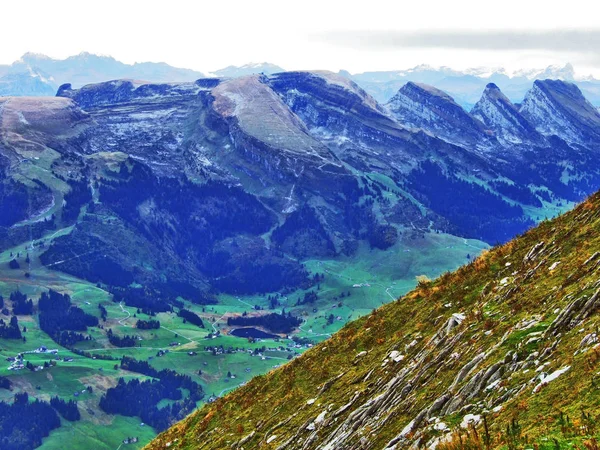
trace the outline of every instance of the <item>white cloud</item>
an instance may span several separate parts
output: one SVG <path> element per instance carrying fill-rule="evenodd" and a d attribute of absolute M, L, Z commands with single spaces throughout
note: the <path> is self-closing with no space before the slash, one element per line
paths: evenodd
<path fill-rule="evenodd" d="M 44 53 L 54 57 L 64 57 L 84 51 L 111 55 L 125 62 L 164 61 L 174 65 L 209 71 L 231 64 L 239 65 L 252 61 L 270 61 L 289 69 L 302 68 L 348 69 L 354 71 L 401 68 L 420 63 L 448 64 L 458 68 L 482 64 L 503 65 L 530 63 L 523 58 L 525 50 L 498 50 L 492 55 L 475 42 L 471 48 L 467 42 L 448 51 L 435 46 L 421 48 L 402 46 L 366 49 L 361 45 L 342 45 L 329 39 L 324 43 L 322 35 L 338 36 L 346 30 L 356 30 L 355 36 L 375 35 L 388 32 L 425 37 L 453 33 L 456 39 L 467 29 L 481 37 L 491 30 L 498 38 L 509 29 L 545 32 L 558 29 L 584 30 L 596 27 L 597 15 L 590 11 L 589 1 L 573 0 L 568 2 L 507 0 L 497 3 L 469 0 L 408 2 L 393 0 L 346 1 L 332 0 L 277 1 L 273 0 L 186 1 L 118 0 L 21 0 L 3 2 L 1 12 L 3 20 L 0 29 L 0 62 L 9 63 L 28 51 Z M 534 58 L 545 63 L 565 62 L 565 53 L 536 47 Z"/>

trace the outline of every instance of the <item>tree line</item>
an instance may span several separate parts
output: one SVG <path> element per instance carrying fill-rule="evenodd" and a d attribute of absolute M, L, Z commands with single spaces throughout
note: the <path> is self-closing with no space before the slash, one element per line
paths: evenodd
<path fill-rule="evenodd" d="M 129 357 L 124 357 L 121 361 L 121 368 L 133 371 L 155 378 L 151 380 L 141 381 L 137 379 L 133 379 L 127 382 L 121 377 L 116 387 L 109 389 L 100 401 L 100 408 L 110 414 L 119 414 L 127 416 L 137 416 L 157 430 L 162 431 L 194 410 L 197 402 L 203 397 L 203 391 L 200 385 L 192 380 L 188 375 L 182 375 L 169 369 L 158 371 L 145 361 L 139 361 Z M 164 399 L 168 399 L 174 402 L 159 409 L 157 404 Z M 182 390 L 187 390 L 190 394 L 185 398 Z"/>
<path fill-rule="evenodd" d="M 256 316 L 241 316 L 228 318 L 227 323 L 230 326 L 261 326 L 275 333 L 288 333 L 298 326 L 302 323 L 302 319 L 284 311 L 281 313 L 271 313 L 266 315 Z"/>
<path fill-rule="evenodd" d="M 82 340 L 87 338 L 78 331 L 87 331 L 88 326 L 98 326 L 98 318 L 86 313 L 81 309 L 71 304 L 71 300 L 69 294 L 61 294 L 52 290 L 42 293 L 38 303 L 40 328 L 50 336 L 54 341 L 63 346 L 69 347 Z"/>
<path fill-rule="evenodd" d="M 178 313 L 178 316 L 183 318 L 185 322 L 186 321 L 189 322 L 201 328 L 204 328 L 204 324 L 201 318 L 195 313 L 186 309 L 180 309 Z"/>
<path fill-rule="evenodd" d="M 23 392 L 15 395 L 13 403 L 0 402 L 0 447 L 4 450 L 30 450 L 40 446 L 43 438 L 48 436 L 51 431 L 59 427 L 61 423 L 58 415 L 54 408 L 48 403 L 37 399 L 31 402 L 27 393 Z"/>
<path fill-rule="evenodd" d="M 151 319 L 147 321 L 143 320 L 138 320 L 136 323 L 136 328 L 139 329 L 149 330 L 150 329 L 159 329 L 160 327 L 160 321 Z"/>

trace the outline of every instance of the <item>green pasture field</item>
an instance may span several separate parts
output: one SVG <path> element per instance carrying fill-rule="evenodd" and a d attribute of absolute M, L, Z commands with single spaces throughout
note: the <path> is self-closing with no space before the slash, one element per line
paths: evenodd
<path fill-rule="evenodd" d="M 39 328 L 37 316 L 18 316 L 19 324 L 26 327 L 26 341 L 0 339 L 0 375 L 9 377 L 13 385 L 13 391 L 0 390 L 0 401 L 11 401 L 15 392 L 26 391 L 31 397 L 47 400 L 54 396 L 77 401 L 82 417 L 78 422 L 65 422 L 43 442 L 41 449 L 77 449 L 82 448 L 117 449 L 126 437 L 138 437 L 140 442 L 121 446 L 133 449 L 140 448 L 155 436 L 155 430 L 148 426 L 141 426 L 139 418 L 107 415 L 98 408 L 99 398 L 122 377 L 127 378 L 144 376 L 118 368 L 120 357 L 128 356 L 147 361 L 158 370 L 169 368 L 190 376 L 204 388 L 206 401 L 212 396 L 221 396 L 260 374 L 265 373 L 303 352 L 307 347 L 296 348 L 295 343 L 286 336 L 254 342 L 228 334 L 227 317 L 245 313 L 258 314 L 270 312 L 268 297 L 279 293 L 243 296 L 220 295 L 218 305 L 196 305 L 184 299 L 185 307 L 203 318 L 205 329 L 185 322 L 173 312 L 160 313 L 151 319 L 160 320 L 161 328 L 154 330 L 139 330 L 135 326 L 138 319 L 147 320 L 151 318 L 135 308 L 113 302 L 110 294 L 100 287 L 41 264 L 38 256 L 44 251 L 35 240 L 0 253 L 0 292 L 10 309 L 9 294 L 18 289 L 36 302 L 42 292 L 52 289 L 70 295 L 73 303 L 88 313 L 100 317 L 99 305 L 104 305 L 108 314 L 107 320 L 100 322 L 101 327 L 88 329 L 91 340 L 78 343 L 76 348 L 98 355 L 108 355 L 118 360 L 106 360 L 86 358 L 59 346 Z M 487 245 L 479 241 L 464 239 L 441 233 L 426 233 L 421 237 L 412 237 L 411 233 L 401 233 L 402 237 L 394 247 L 385 251 L 369 248 L 367 244 L 361 245 L 355 256 L 303 261 L 310 272 L 324 274 L 325 278 L 318 286 L 278 296 L 280 304 L 275 311 L 285 310 L 303 318 L 304 322 L 292 335 L 308 339 L 315 343 L 325 339 L 349 321 L 399 297 L 414 287 L 418 274 L 434 278 L 443 272 L 453 270 L 486 249 Z M 54 359 L 56 366 L 35 372 L 27 370 L 9 371 L 7 357 L 14 357 L 17 353 L 33 351 L 41 346 L 58 350 L 58 354 L 26 353 L 23 359 L 37 366 Z M 117 335 L 135 335 L 141 338 L 133 348 L 115 348 L 108 341 L 106 333 L 109 328 Z M 29 254 L 30 265 L 16 270 L 8 269 L 11 253 Z M 71 227 L 47 233 L 42 239 L 46 246 L 56 237 L 71 232 Z M 318 299 L 314 304 L 297 305 L 309 290 L 317 291 Z M 237 348 L 233 353 L 212 354 L 205 347 Z M 268 349 L 259 355 L 252 355 L 253 350 Z M 159 350 L 169 350 L 162 356 L 158 356 Z M 333 323 L 328 323 L 329 315 L 334 315 Z M 85 391 L 87 386 L 92 386 L 92 393 Z M 9 316 L 0 315 L 0 319 L 9 320 Z M 74 359 L 66 363 L 65 357 Z"/>

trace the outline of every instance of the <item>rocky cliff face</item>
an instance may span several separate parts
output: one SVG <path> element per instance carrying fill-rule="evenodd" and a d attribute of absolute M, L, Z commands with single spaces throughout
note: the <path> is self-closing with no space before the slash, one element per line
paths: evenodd
<path fill-rule="evenodd" d="M 531 123 L 520 113 L 518 109 L 500 90 L 495 84 L 491 83 L 486 86 L 481 98 L 475 105 L 471 111 L 471 115 L 480 120 L 488 129 L 492 130 L 499 141 L 504 145 L 517 145 L 529 142 L 541 143 L 542 138 Z"/>
<path fill-rule="evenodd" d="M 486 146 L 486 137 L 490 134 L 479 120 L 470 115 L 447 94 L 431 86 L 419 83 L 409 82 L 399 90 L 397 94 L 390 100 L 387 106 L 393 116 L 401 123 L 407 126 L 427 130 L 451 143 L 468 145 L 474 148 L 478 145 L 483 150 Z"/>
<path fill-rule="evenodd" d="M 235 146 L 243 153 L 248 153 L 247 157 L 260 163 L 270 171 L 273 177 L 283 178 L 289 176 L 297 178 L 305 171 L 323 170 L 341 173 L 345 171 L 339 161 L 325 145 L 310 134 L 305 124 L 289 109 L 278 95 L 266 84 L 266 80 L 258 76 L 252 76 L 227 81 L 213 90 L 214 99 L 213 109 L 228 122 Z"/>
<path fill-rule="evenodd" d="M 560 136 L 568 142 L 585 145 L 594 145 L 600 137 L 600 114 L 596 108 L 587 101 L 581 92 L 575 85 L 557 80 L 536 80 L 532 89 L 528 92 L 520 109 L 521 113 L 542 133 Z"/>
<path fill-rule="evenodd" d="M 595 379 L 599 364 L 597 327 L 600 322 L 599 254 L 600 196 L 596 195 L 569 214 L 546 223 L 510 243 L 498 247 L 454 273 L 443 276 L 433 282 L 423 282 L 415 291 L 355 322 L 289 364 L 253 381 L 202 409 L 158 437 L 147 449 L 220 449 L 224 448 L 307 449 L 360 449 L 475 448 L 503 448 L 522 445 L 543 446 L 546 441 L 566 446 L 598 435 L 595 427 L 570 425 L 564 416 L 595 420 L 599 396 Z"/>
<path fill-rule="evenodd" d="M 125 148 L 127 154 L 141 162 L 148 164 L 158 173 L 165 175 L 172 175 L 184 169 L 190 132 L 188 124 L 194 113 L 203 108 L 210 93 L 211 85 L 194 83 L 181 83 L 162 85 L 145 84 L 137 85 L 130 81 L 119 80 L 87 86 L 74 91 L 69 84 L 59 87 L 58 96 L 72 99 L 74 103 L 90 114 L 94 122 L 94 126 L 79 145 L 86 154 L 121 151 Z"/>
<path fill-rule="evenodd" d="M 269 83 L 289 107 L 306 125 L 313 136 L 326 144 L 337 157 L 348 165 L 364 172 L 372 171 L 384 174 L 394 179 L 402 179 L 413 171 L 417 170 L 420 164 L 430 158 L 436 158 L 446 166 L 450 166 L 460 171 L 462 167 L 480 171 L 483 177 L 492 172 L 488 161 L 469 149 L 449 144 L 444 140 L 420 130 L 411 130 L 389 116 L 384 108 L 358 86 L 337 75 L 329 73 L 289 72 L 269 77 Z"/>
<path fill-rule="evenodd" d="M 584 186 L 595 185 L 597 178 L 597 155 L 599 141 L 596 133 L 598 113 L 584 97 L 574 84 L 558 80 L 536 81 L 522 105 L 516 106 L 493 84 L 488 85 L 479 101 L 469 114 L 453 102 L 451 97 L 437 89 L 408 83 L 388 106 L 400 123 L 416 126 L 447 141 L 452 141 L 479 154 L 499 172 L 511 179 L 519 179 L 533 185 L 551 185 L 560 191 L 564 175 L 558 176 L 557 168 L 568 166 L 573 175 L 578 173 L 569 184 L 578 192 L 588 190 Z M 536 167 L 535 172 L 526 168 Z M 591 172 L 586 167 L 595 167 Z M 574 181 L 579 176 L 580 184 Z"/>

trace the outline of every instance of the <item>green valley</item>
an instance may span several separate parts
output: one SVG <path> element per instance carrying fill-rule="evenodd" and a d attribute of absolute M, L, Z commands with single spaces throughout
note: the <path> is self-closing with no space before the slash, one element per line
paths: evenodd
<path fill-rule="evenodd" d="M 142 426 L 139 418 L 107 414 L 98 408 L 98 402 L 107 389 L 115 386 L 119 378 L 132 379 L 140 375 L 118 367 L 123 356 L 147 361 L 158 370 L 169 368 L 193 378 L 202 386 L 205 396 L 198 406 L 223 395 L 248 381 L 281 365 L 336 332 L 348 322 L 366 314 L 413 288 L 418 274 L 434 278 L 443 271 L 454 269 L 469 257 L 473 258 L 488 246 L 478 241 L 431 233 L 398 242 L 391 251 L 372 250 L 365 246 L 358 249 L 359 258 L 310 259 L 304 262 L 309 272 L 323 274 L 323 280 L 311 289 L 251 296 L 220 295 L 216 305 L 197 305 L 180 298 L 185 308 L 198 314 L 204 322 L 204 328 L 183 321 L 176 313 L 164 312 L 149 316 L 132 307 L 113 301 L 112 295 L 103 288 L 56 270 L 61 267 L 46 267 L 39 262 L 39 256 L 55 238 L 70 233 L 70 228 L 48 232 L 43 238 L 0 252 L 0 295 L 5 298 L 5 305 L 10 308 L 10 294 L 18 290 L 36 302 L 41 293 L 49 289 L 69 294 L 74 305 L 99 318 L 101 327 L 87 330 L 91 340 L 77 343 L 74 348 L 89 353 L 86 357 L 59 346 L 41 330 L 36 316 L 17 316 L 27 342 L 0 339 L 0 356 L 3 361 L 0 373 L 11 381 L 14 391 L 0 390 L 0 400 L 10 401 L 16 390 L 26 392 L 32 397 L 48 400 L 53 396 L 76 401 L 82 417 L 78 422 L 65 422 L 45 439 L 41 449 L 80 448 L 93 442 L 94 448 L 116 448 L 128 437 L 139 437 L 138 443 L 127 444 L 127 448 L 140 448 L 157 434 L 151 426 Z M 290 334 L 297 342 L 284 335 L 278 340 L 264 339 L 255 342 L 229 335 L 228 317 L 271 312 L 270 296 L 278 299 L 274 312 L 287 311 L 303 319 L 302 325 Z M 24 352 L 24 361 L 43 367 L 44 362 L 55 360 L 57 365 L 36 372 L 7 370 L 11 363 L 3 360 Z M 119 348 L 110 344 L 105 331 L 110 328 L 116 336 L 135 335 L 141 338 L 132 348 Z M 159 320 L 160 329 L 142 330 L 135 328 L 136 320 Z M 314 303 L 298 304 L 309 291 L 318 294 Z M 21 269 L 9 269 L 9 263 L 17 254 Z M 58 353 L 29 353 L 43 346 L 49 350 L 58 349 Z M 106 309 L 106 321 L 102 320 L 99 304 Z M 102 361 L 101 356 L 112 358 Z M 72 258 L 85 258 L 84 254 Z M 89 385 L 93 392 L 85 391 Z"/>

